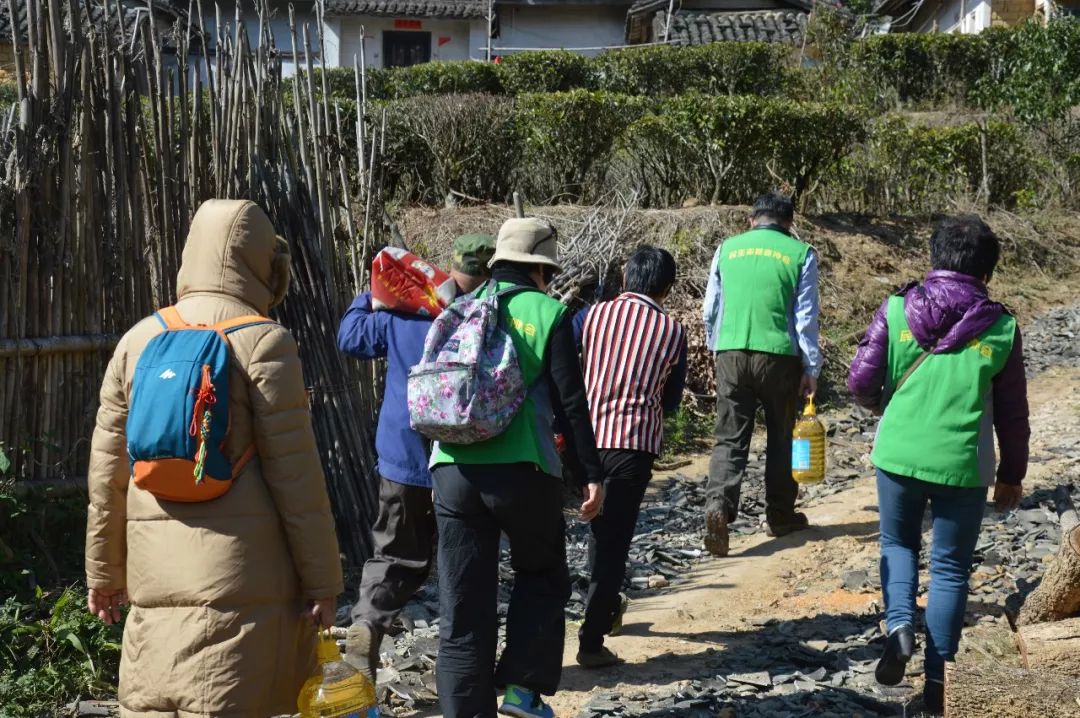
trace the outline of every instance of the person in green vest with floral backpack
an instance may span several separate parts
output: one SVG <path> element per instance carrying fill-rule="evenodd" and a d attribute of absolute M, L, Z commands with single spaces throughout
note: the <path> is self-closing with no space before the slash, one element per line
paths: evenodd
<path fill-rule="evenodd" d="M 427 336 L 425 358 L 410 376 L 413 426 L 431 432 L 460 406 L 432 407 L 442 399 L 453 403 L 456 395 L 449 376 L 459 379 L 459 363 L 433 369 L 449 398 L 424 380 L 430 353 L 465 357 L 474 346 L 468 323 L 479 320 L 477 303 L 494 299 L 498 324 L 509 337 L 518 366 L 493 383 L 502 390 L 491 390 L 484 377 L 458 385 L 461 392 L 475 392 L 474 401 L 502 404 L 519 388 L 525 397 L 507 425 L 495 434 L 477 423 L 456 427 L 459 443 L 437 440 L 431 458 L 437 528 L 440 601 L 440 646 L 436 677 L 441 708 L 446 718 L 473 718 L 495 715 L 497 687 L 506 691 L 498 712 L 520 718 L 551 718 L 554 714 L 541 696 L 554 694 L 560 681 L 565 636 L 565 606 L 572 592 L 566 560 L 561 473 L 563 459 L 584 482 L 580 519 L 590 521 L 601 509 L 603 474 L 590 418 L 585 386 L 574 338 L 571 312 L 544 292 L 559 268 L 556 231 L 550 224 L 534 218 L 509 219 L 500 229 L 492 262 L 492 280 L 457 304 L 472 307 L 461 334 L 439 335 L 453 311 L 442 315 Z M 506 612 L 506 645 L 496 665 L 498 638 L 498 576 L 501 533 L 508 538 L 515 583 Z M 555 415 L 562 417 L 566 447 L 561 457 L 555 446 Z M 499 375 L 507 367 L 480 363 L 475 369 Z M 480 411 L 486 421 L 499 411 Z"/>
<path fill-rule="evenodd" d="M 883 413 L 870 461 L 877 467 L 881 536 L 881 580 L 885 604 L 887 639 L 875 673 L 880 684 L 897 685 L 902 679 L 915 647 L 914 625 L 923 516 L 928 503 L 932 518 L 931 580 L 926 610 L 925 709 L 930 712 L 942 711 L 945 662 L 954 658 L 960 638 L 968 592 L 968 581 L 989 486 L 995 485 L 994 498 L 998 510 L 1009 510 L 1019 504 L 1028 459 L 1029 421 L 1021 335 L 1017 322 L 1001 304 L 989 300 L 986 287 L 999 260 L 1000 242 L 989 227 L 976 216 L 942 220 L 930 239 L 931 271 L 922 284 L 912 283 L 884 302 L 861 341 L 848 377 L 848 387 L 859 404 Z M 1001 457 L 995 462 L 993 435 L 996 430 Z"/>

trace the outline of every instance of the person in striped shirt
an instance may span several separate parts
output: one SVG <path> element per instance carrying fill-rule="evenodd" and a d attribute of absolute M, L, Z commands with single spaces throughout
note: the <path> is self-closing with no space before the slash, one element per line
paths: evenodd
<path fill-rule="evenodd" d="M 602 513 L 592 520 L 589 553 L 591 576 L 584 621 L 579 632 L 578 664 L 589 669 L 619 664 L 619 657 L 604 645 L 604 636 L 618 631 L 626 605 L 620 592 L 625 576 L 625 566 L 640 506 L 663 441 L 663 414 L 676 411 L 681 401 L 687 370 L 687 342 L 684 328 L 664 312 L 662 305 L 676 279 L 676 264 L 668 251 L 647 245 L 636 249 L 624 268 L 623 293 L 611 301 L 595 304 L 586 316 L 582 332 L 582 353 L 590 413 L 604 473 L 604 499 Z"/>

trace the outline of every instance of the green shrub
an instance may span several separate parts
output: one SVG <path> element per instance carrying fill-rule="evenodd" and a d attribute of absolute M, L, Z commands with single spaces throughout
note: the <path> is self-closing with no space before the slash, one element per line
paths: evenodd
<path fill-rule="evenodd" d="M 749 42 L 720 42 L 691 47 L 657 46 L 610 51 L 601 54 L 590 62 L 593 87 L 597 89 L 630 95 L 674 95 L 687 92 L 714 94 L 774 94 L 784 89 L 790 72 L 789 49 L 777 45 Z"/>
<path fill-rule="evenodd" d="M 602 186 L 613 146 L 629 124 L 643 109 L 643 101 L 638 98 L 580 90 L 551 94 L 539 93 L 522 95 L 517 98 L 516 111 L 518 131 L 524 142 L 524 155 L 521 180 L 528 195 L 536 201 L 561 197 L 573 200 L 583 200 Z"/>
<path fill-rule="evenodd" d="M 9 107 L 17 102 L 17 89 L 13 83 L 6 83 L 0 82 L 0 111 L 6 110 Z"/>
<path fill-rule="evenodd" d="M 74 700 L 107 696 L 116 692 L 122 631 L 119 625 L 108 626 L 89 614 L 86 608 L 86 592 L 81 588 L 69 588 L 55 595 L 39 591 L 33 599 L 23 601 L 8 597 L 0 606 L 0 671 L 0 718 L 37 718 L 44 715 L 55 715 L 60 707 Z"/>
<path fill-rule="evenodd" d="M 657 109 L 630 125 L 621 145 L 632 174 L 631 183 L 642 191 L 642 202 L 654 206 L 672 206 L 691 198 L 710 203 L 746 203 L 763 192 L 782 184 L 795 193 L 807 190 L 821 173 L 837 162 L 861 136 L 863 125 L 858 115 L 843 106 L 746 97 L 678 96 L 658 104 Z"/>
<path fill-rule="evenodd" d="M 495 66 L 488 63 L 473 61 L 436 61 L 407 67 L 389 68 L 367 68 L 365 90 L 369 100 L 381 100 L 400 99 L 422 95 L 478 93 L 501 93 L 502 89 Z M 325 70 L 314 70 L 312 77 L 317 91 L 321 89 L 322 78 L 325 74 L 329 98 L 338 101 L 356 102 L 355 72 L 353 68 L 342 67 Z M 287 82 L 303 81 L 303 73 Z"/>
<path fill-rule="evenodd" d="M 516 130 L 513 100 L 505 97 L 479 94 L 420 96 L 387 103 L 386 154 L 384 163 L 390 195 L 399 201 L 442 204 L 453 192 L 480 199 L 504 201 L 513 189 L 513 184 L 521 159 L 521 142 Z"/>
<path fill-rule="evenodd" d="M 1080 19 L 1067 17 L 1051 21 L 1045 27 L 1032 21 L 1013 30 L 992 34 L 995 57 L 990 69 L 979 77 L 978 96 L 988 106 L 1009 109 L 1023 122 L 1038 127 L 1053 122 L 1067 120 L 1072 109 L 1080 104 Z"/>
<path fill-rule="evenodd" d="M 589 75 L 588 59 L 578 53 L 556 50 L 522 52 L 503 57 L 496 68 L 504 90 L 512 95 L 534 92 L 562 92 L 587 87 Z"/>
<path fill-rule="evenodd" d="M 836 208 L 850 211 L 911 214 L 929 214 L 953 207 L 958 202 L 978 199 L 995 205 L 1012 206 L 1020 199 L 1031 202 L 1031 188 L 1037 181 L 1039 172 L 1035 158 L 1023 133 L 1016 125 L 994 120 L 982 124 L 974 122 L 942 127 L 915 124 L 903 117 L 890 115 L 875 121 L 866 141 L 840 163 L 828 181 L 825 193 Z"/>
<path fill-rule="evenodd" d="M 715 42 L 702 45 L 691 46 L 682 50 L 685 54 L 688 70 L 686 90 L 712 94 L 743 95 L 781 95 L 788 86 L 793 72 L 790 48 L 778 43 L 748 42 Z"/>
<path fill-rule="evenodd" d="M 933 103 L 966 104 L 978 81 L 990 68 L 990 45 L 983 36 L 952 33 L 898 33 L 874 36 L 852 45 L 848 68 L 850 85 L 870 94 L 862 98 L 877 107 L 921 106 Z"/>
<path fill-rule="evenodd" d="M 712 434 L 713 425 L 715 420 L 711 414 L 700 414 L 687 407 L 685 403 L 674 413 L 664 416 L 664 440 L 662 460 L 670 460 L 680 455 L 699 452 L 703 449 L 703 441 Z"/>
<path fill-rule="evenodd" d="M 422 95 L 480 93 L 500 93 L 502 89 L 496 67 L 490 63 L 475 61 L 436 61 L 405 67 L 394 68 L 388 72 L 389 96 L 393 99 L 400 99 Z"/>

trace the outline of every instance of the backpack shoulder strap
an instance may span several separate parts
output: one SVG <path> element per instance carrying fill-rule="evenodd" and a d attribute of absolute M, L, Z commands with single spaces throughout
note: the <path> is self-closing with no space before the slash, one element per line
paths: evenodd
<path fill-rule="evenodd" d="M 162 325 L 167 330 L 174 330 L 187 328 L 189 324 L 183 320 L 175 306 L 169 306 L 160 309 L 154 316 Z"/>
<path fill-rule="evenodd" d="M 223 334 L 227 335 L 239 330 L 252 326 L 271 324 L 278 324 L 274 320 L 258 315 L 246 315 L 214 324 L 211 328 Z"/>
<path fill-rule="evenodd" d="M 893 392 L 894 396 L 912 375 L 927 359 L 933 352 L 933 347 L 926 350 L 915 360 L 901 377 L 894 388 Z"/>

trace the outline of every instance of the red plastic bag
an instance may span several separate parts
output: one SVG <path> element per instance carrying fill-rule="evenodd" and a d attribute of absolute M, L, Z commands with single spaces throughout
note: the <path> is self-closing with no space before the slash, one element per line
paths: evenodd
<path fill-rule="evenodd" d="M 456 296 L 456 286 L 449 274 L 404 249 L 389 247 L 378 252 L 372 263 L 372 303 L 374 309 L 386 309 L 435 318 Z"/>

